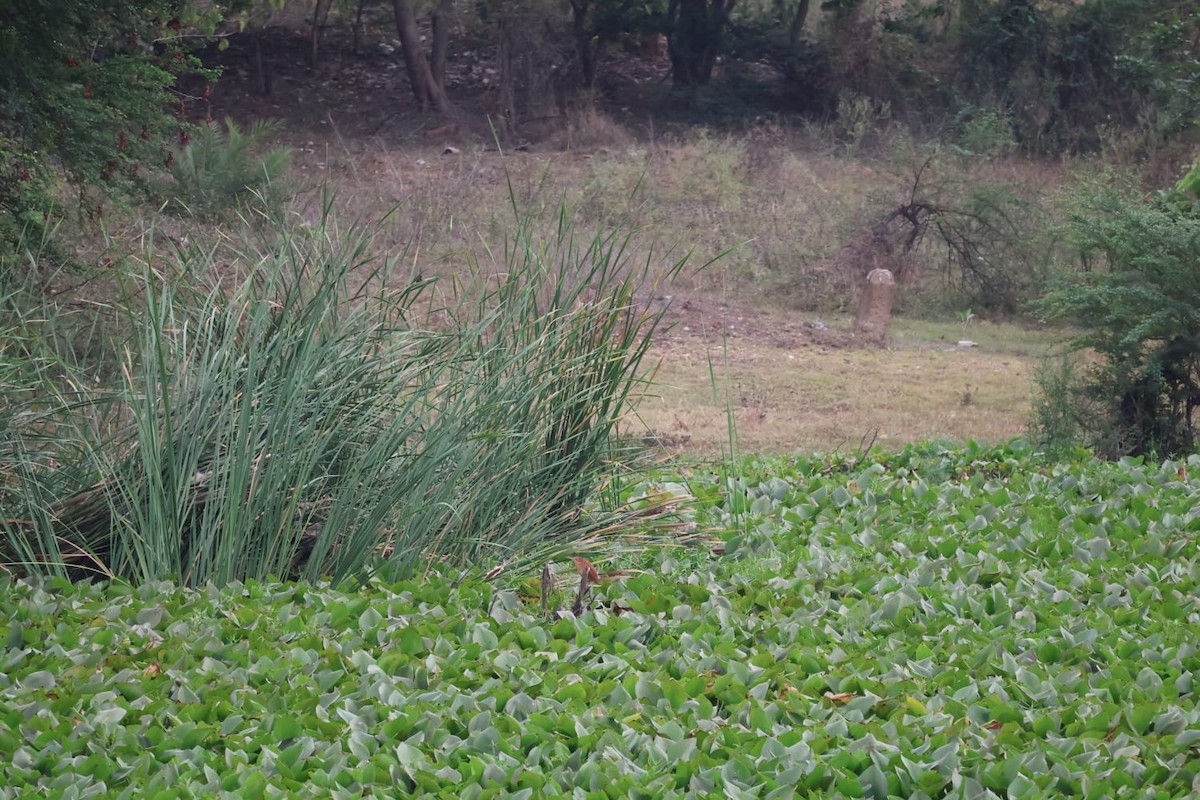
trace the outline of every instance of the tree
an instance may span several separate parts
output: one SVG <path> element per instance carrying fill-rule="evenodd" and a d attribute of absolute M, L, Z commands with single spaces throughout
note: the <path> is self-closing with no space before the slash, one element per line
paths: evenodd
<path fill-rule="evenodd" d="M 800 0 L 793 13 L 791 22 L 788 28 L 788 41 L 790 45 L 795 46 L 799 43 L 807 22 L 810 6 L 810 0 Z"/>
<path fill-rule="evenodd" d="M 1042 381 L 1041 426 L 1044 434 L 1073 429 L 1106 456 L 1157 454 L 1173 455 L 1194 450 L 1196 442 L 1195 408 L 1200 407 L 1200 203 L 1195 192 L 1200 188 L 1200 167 L 1198 163 L 1173 190 L 1147 200 L 1136 193 L 1106 189 L 1086 199 L 1069 228 L 1086 268 L 1039 303 L 1046 317 L 1070 319 L 1084 330 L 1070 345 L 1073 353 L 1095 352 L 1101 360 L 1082 359 L 1083 369 L 1073 382 Z"/>
<path fill-rule="evenodd" d="M 0 69 L 0 243 L 8 250 L 24 237 L 40 235 L 49 220 L 56 175 L 62 175 L 77 187 L 96 186 L 111 194 L 139 185 L 147 172 L 160 168 L 171 158 L 170 147 L 188 136 L 182 96 L 170 93 L 179 74 L 201 70 L 188 48 L 200 39 L 189 32 L 197 25 L 209 31 L 216 23 L 215 13 L 202 16 L 184 0 L 10 0 L 0 7 L 0 52 L 6 53 Z"/>
<path fill-rule="evenodd" d="M 1195 55 L 1200 38 L 1200 9 L 1195 2 L 1176 0 L 962 0 L 942 4 L 953 23 L 941 26 L 952 51 L 942 58 L 942 79 L 959 92 L 954 101 L 981 108 L 1001 108 L 1010 118 L 1019 143 L 1030 151 L 1095 150 L 1100 144 L 1100 132 L 1115 125 L 1141 128 L 1153 141 L 1173 136 L 1195 123 L 1200 107 L 1200 64 Z M 935 18 L 918 19 L 918 13 L 906 12 L 911 31 L 927 27 Z"/>
<path fill-rule="evenodd" d="M 667 12 L 669 30 L 668 39 L 673 81 L 676 86 L 708 85 L 723 43 L 723 32 L 737 0 L 670 0 Z"/>
<path fill-rule="evenodd" d="M 641 36 L 662 34 L 666 8 L 663 0 L 570 0 L 572 12 L 572 31 L 580 64 L 581 80 L 585 88 L 592 88 L 596 77 L 596 61 L 602 47 L 630 34 Z"/>
<path fill-rule="evenodd" d="M 413 0 L 393 0 L 393 7 L 407 73 L 418 106 L 423 110 L 434 109 L 440 113 L 448 113 L 450 105 L 445 89 L 445 56 L 447 48 L 449 15 L 451 10 L 450 0 L 439 0 L 434 14 L 433 69 L 422 48 L 414 7 Z"/>

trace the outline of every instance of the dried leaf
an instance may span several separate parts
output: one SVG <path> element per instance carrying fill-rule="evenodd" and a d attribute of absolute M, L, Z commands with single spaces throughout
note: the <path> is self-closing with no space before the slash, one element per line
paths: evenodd
<path fill-rule="evenodd" d="M 837 693 L 829 692 L 825 692 L 824 697 L 832 702 L 839 703 L 844 703 L 848 702 L 856 696 L 853 692 L 843 692 Z"/>
<path fill-rule="evenodd" d="M 610 581 L 622 580 L 636 574 L 648 574 L 643 570 L 620 569 L 607 572 L 599 576 L 601 580 Z"/>
<path fill-rule="evenodd" d="M 557 587 L 554 576 L 549 564 L 546 564 L 543 569 L 541 579 L 541 603 L 543 614 L 557 613 L 558 609 L 557 604 L 551 609 L 552 596 Z"/>
<path fill-rule="evenodd" d="M 582 557 L 575 556 L 571 558 L 581 576 L 586 576 L 589 582 L 599 582 L 599 574 L 592 562 Z"/>

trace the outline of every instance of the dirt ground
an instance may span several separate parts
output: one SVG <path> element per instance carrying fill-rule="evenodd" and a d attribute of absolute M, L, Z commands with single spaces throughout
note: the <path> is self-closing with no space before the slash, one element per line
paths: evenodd
<path fill-rule="evenodd" d="M 664 326 L 651 355 L 654 381 L 623 432 L 671 454 L 711 456 L 729 452 L 775 452 L 851 450 L 875 443 L 888 448 L 926 439 L 999 441 L 1023 434 L 1027 426 L 1033 373 L 1038 359 L 1058 338 L 1051 332 L 1033 332 L 1007 325 L 945 323 L 941 325 L 895 320 L 887 347 L 868 346 L 853 331 L 850 319 L 787 312 L 721 302 L 685 286 L 671 286 L 650 300 L 665 311 Z M 271 65 L 271 94 L 258 94 L 252 44 L 238 38 L 218 57 L 226 72 L 214 89 L 205 113 L 245 120 L 266 116 L 283 122 L 282 142 L 295 148 L 295 169 L 309 175 L 332 169 L 366 170 L 381 153 L 402 152 L 415 163 L 438 159 L 449 148 L 491 149 L 488 114 L 495 103 L 484 58 L 458 53 L 450 82 L 455 111 L 449 120 L 416 112 L 398 52 L 386 42 L 365 43 L 359 56 L 348 52 L 345 43 L 328 42 L 320 65 L 311 67 L 303 31 L 273 30 L 264 50 Z M 642 83 L 666 80 L 668 64 L 661 59 L 625 59 L 623 69 L 639 71 Z M 624 118 L 630 131 L 646 109 L 628 105 L 619 93 L 606 96 L 607 113 Z M 557 157 L 555 134 L 533 136 L 520 147 Z M 978 340 L 974 346 L 959 346 L 959 339 Z M 562 158 L 579 158 L 578 147 Z"/>
<path fill-rule="evenodd" d="M 686 314 L 656 344 L 654 382 L 626 431 L 669 451 L 711 456 L 727 453 L 731 448 L 730 421 L 736 434 L 731 445 L 738 452 L 852 452 L 876 444 L 888 448 L 931 439 L 949 441 L 1001 441 L 1024 434 L 1028 424 L 1033 373 L 1039 357 L 1052 347 L 1056 334 L 983 323 L 964 332 L 957 323 L 933 324 L 894 319 L 887 347 L 866 344 L 853 331 L 848 317 L 785 319 L 777 313 L 760 314 L 750 309 L 723 309 L 720 315 Z M 973 337 L 970 345 L 959 345 L 960 336 Z M 722 316 L 730 321 L 720 334 Z"/>

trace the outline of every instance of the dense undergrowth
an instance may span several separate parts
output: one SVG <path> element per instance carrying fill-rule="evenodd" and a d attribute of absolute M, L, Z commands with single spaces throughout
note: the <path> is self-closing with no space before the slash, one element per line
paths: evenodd
<path fill-rule="evenodd" d="M 358 589 L 251 581 L 207 588 L 7 582 L 3 590 L 0 747 L 11 755 L 0 767 L 0 797 L 39 795 L 90 797 L 389 797 L 401 792 L 446 797 L 651 797 L 1170 798 L 1192 796 L 1200 785 L 1200 720 L 1196 530 L 1200 461 L 1047 461 L 1019 442 L 998 449 L 921 447 L 863 458 L 751 459 L 722 472 L 668 467 L 655 476 L 663 491 L 689 490 L 697 499 L 689 514 L 704 528 L 726 530 L 721 547 L 669 549 L 628 564 L 580 615 L 546 616 L 531 581 L 495 584 L 439 570 L 418 581 L 377 580 Z"/>
<path fill-rule="evenodd" d="M 568 218 L 544 237 L 519 219 L 494 265 L 474 265 L 475 285 L 452 285 L 406 276 L 395 260 L 374 254 L 364 233 L 338 229 L 328 207 L 317 226 L 271 225 L 207 246 L 155 246 L 153 238 L 103 285 L 116 293 L 92 333 L 94 358 L 67 360 L 47 332 L 54 319 L 23 319 L 15 326 L 51 357 L 17 359 L 0 419 L 0 558 L 9 572 L 149 582 L 169 579 L 193 586 L 250 579 L 366 576 L 385 564 L 391 574 L 415 574 L 433 564 L 480 564 L 501 570 L 557 550 L 585 551 L 607 540 L 662 535 L 662 501 L 621 491 L 623 453 L 613 431 L 641 377 L 640 364 L 661 314 L 647 310 L 635 296 L 649 264 L 629 264 L 626 238 L 609 230 L 578 241 Z"/>

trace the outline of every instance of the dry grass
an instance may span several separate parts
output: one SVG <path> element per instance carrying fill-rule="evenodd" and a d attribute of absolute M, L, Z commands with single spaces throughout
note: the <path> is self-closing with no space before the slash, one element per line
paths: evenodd
<path fill-rule="evenodd" d="M 608 145 L 596 145 L 593 133 L 616 125 L 597 121 L 597 112 L 590 112 L 577 129 L 573 127 L 530 152 L 498 152 L 477 132 L 457 131 L 440 138 L 399 145 L 379 139 L 347 140 L 330 131 L 325 141 L 297 141 L 296 172 L 308 186 L 331 185 L 346 217 L 373 220 L 395 210 L 381 232 L 381 244 L 391 249 L 407 248 L 423 275 L 459 274 L 465 254 L 498 249 L 513 218 L 512 200 L 525 212 L 544 215 L 549 230 L 562 200 L 573 210 L 579 230 L 595 229 L 614 222 L 641 229 L 642 256 L 681 247 L 691 250 L 698 265 L 726 253 L 714 267 L 692 277 L 675 291 L 699 291 L 709 295 L 734 293 L 755 304 L 786 283 L 789 303 L 824 289 L 824 279 L 815 284 L 803 278 L 806 268 L 833 253 L 879 185 L 888 181 L 876 166 L 827 154 L 794 152 L 782 133 L 773 131 L 740 137 L 701 134 L 691 138 L 635 142 L 628 135 L 606 134 Z M 315 204 L 303 214 L 315 215 Z"/>
<path fill-rule="evenodd" d="M 322 140 L 297 137 L 296 172 L 311 186 L 332 186 L 345 217 L 372 221 L 394 211 L 378 231 L 380 245 L 406 254 L 406 268 L 426 275 L 461 275 L 465 258 L 498 252 L 513 221 L 513 205 L 542 219 L 547 233 L 555 227 L 561 204 L 573 211 L 575 229 L 585 234 L 615 223 L 640 230 L 635 260 L 660 256 L 664 267 L 674 262 L 664 253 L 689 249 L 697 266 L 722 255 L 710 269 L 684 274 L 671 293 L 693 292 L 742 304 L 829 312 L 850 310 L 864 263 L 848 256 L 847 246 L 870 232 L 884 214 L 903 203 L 928 154 L 905 140 L 894 141 L 886 151 L 842 153 L 820 141 L 820 131 L 791 131 L 766 123 L 739 135 L 708 133 L 635 139 L 630 132 L 593 109 L 526 151 L 498 151 L 482 131 L 450 126 L 433 137 L 421 134 L 402 139 L 345 137 L 329 124 Z M 969 164 L 949 154 L 923 174 L 955 186 L 994 182 L 1033 187 L 1029 194 L 1063 182 L 1063 168 L 999 159 Z M 936 264 L 912 270 L 924 295 L 937 294 L 941 274 Z M 301 213 L 314 217 L 315 203 Z M 914 305 L 939 307 L 925 300 Z"/>
<path fill-rule="evenodd" d="M 1060 336 L 974 322 L 965 333 L 958 325 L 896 320 L 889 351 L 847 345 L 834 316 L 854 305 L 840 252 L 885 209 L 905 197 L 918 156 L 903 142 L 888 152 L 846 154 L 820 142 L 819 132 L 786 130 L 768 123 L 737 136 L 699 132 L 685 138 L 633 135 L 593 110 L 574 124 L 528 151 L 499 152 L 481 131 L 450 128 L 430 137 L 424 130 L 368 136 L 344 134 L 331 120 L 303 131 L 292 128 L 281 140 L 296 149 L 292 177 L 304 189 L 291 210 L 300 222 L 312 225 L 321 217 L 320 187 L 334 192 L 339 219 L 372 224 L 375 246 L 394 258 L 393 279 L 445 276 L 444 292 L 469 273 L 497 274 L 504 269 L 504 243 L 514 224 L 514 207 L 536 219 L 534 236 L 551 236 L 563 206 L 572 210 L 574 231 L 582 237 L 614 224 L 639 231 L 631 262 L 650 261 L 650 275 L 665 274 L 681 251 L 690 251 L 694 268 L 723 253 L 711 266 L 683 271 L 653 292 L 698 304 L 654 350 L 662 359 L 653 393 L 640 406 L 641 420 L 627 422 L 626 431 L 636 436 L 649 431 L 691 453 L 715 455 L 728 446 L 727 409 L 733 409 L 742 451 L 849 450 L 876 434 L 878 444 L 893 445 L 933 438 L 999 440 L 1023 433 L 1027 422 L 1031 379 L 1036 357 Z M 999 159 L 971 167 L 977 179 L 1061 185 L 1065 169 Z M 707 314 L 718 301 L 729 306 L 731 335 L 725 342 Z M 801 308 L 821 313 L 830 329 L 816 332 L 795 316 Z M 980 341 L 981 347 L 960 351 L 953 343 L 963 336 Z M 184 239 L 183 222 L 167 221 L 166 228 Z M 912 295 L 900 297 L 903 307 L 938 307 L 911 301 Z M 927 266 L 925 292 L 938 271 Z"/>
<path fill-rule="evenodd" d="M 712 456 L 728 448 L 728 411 L 732 410 L 742 451 L 850 450 L 871 439 L 884 446 L 932 439 L 999 441 L 1025 432 L 1035 361 L 1060 336 L 974 321 L 965 332 L 959 324 L 896 320 L 888 351 L 849 345 L 829 315 L 852 309 L 853 265 L 839 255 L 882 209 L 902 200 L 924 155 L 902 142 L 885 156 L 821 146 L 813 131 L 789 131 L 767 124 L 738 137 L 699 132 L 686 138 L 635 138 L 613 121 L 592 112 L 528 152 L 499 152 L 481 132 L 454 128 L 407 140 L 344 139 L 331 130 L 326 142 L 304 146 L 296 161 L 299 173 L 335 188 L 343 214 L 368 221 L 395 210 L 378 231 L 380 244 L 405 257 L 396 267 L 414 275 L 460 277 L 469 258 L 486 271 L 501 252 L 513 219 L 513 204 L 541 219 L 548 236 L 562 203 L 573 210 L 575 229 L 583 234 L 616 222 L 640 230 L 632 260 L 671 264 L 669 254 L 689 250 L 696 267 L 724 254 L 705 269 L 685 271 L 655 292 L 702 304 L 723 303 L 744 320 L 726 319 L 733 332 L 726 341 L 703 310 L 683 313 L 674 332 L 654 347 L 661 362 L 654 387 L 624 431 L 662 440 L 671 450 Z M 1014 160 L 997 159 L 968 166 L 975 179 L 1059 186 L 1063 170 Z M 831 327 L 822 333 L 788 319 L 801 309 L 820 309 Z M 954 343 L 962 337 L 978 340 L 980 347 L 960 350 Z M 949 158 L 943 167 L 947 175 L 966 168 Z M 923 291 L 929 291 L 937 272 L 926 269 Z"/>
<path fill-rule="evenodd" d="M 738 448 L 744 452 L 796 452 L 852 450 L 872 441 L 889 448 L 931 439 L 1001 441 L 1024 434 L 1028 422 L 1033 373 L 1038 358 L 1062 336 L 1057 332 L 1024 330 L 1014 325 L 971 324 L 965 333 L 959 324 L 896 321 L 889 349 L 862 347 L 850 341 L 848 320 L 828 320 L 825 331 L 805 327 L 803 323 L 776 323 L 774 336 L 742 335 L 735 330 L 725 340 L 693 331 L 675 333 L 654 348 L 660 362 L 652 393 L 641 401 L 637 419 L 628 421 L 624 432 L 660 444 L 666 451 L 707 457 L 729 452 L 729 412 L 735 420 Z M 980 345 L 971 349 L 957 346 L 959 337 L 970 337 Z"/>

